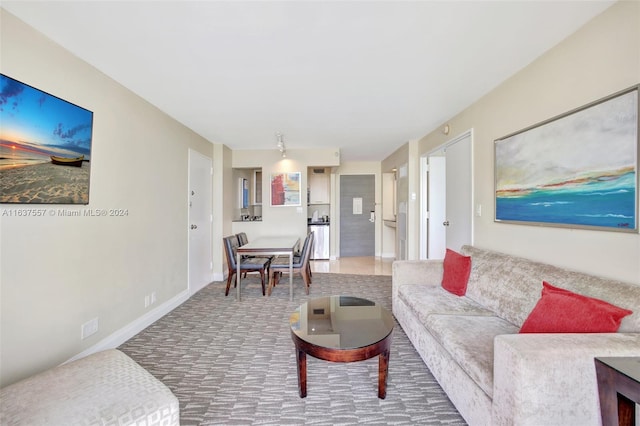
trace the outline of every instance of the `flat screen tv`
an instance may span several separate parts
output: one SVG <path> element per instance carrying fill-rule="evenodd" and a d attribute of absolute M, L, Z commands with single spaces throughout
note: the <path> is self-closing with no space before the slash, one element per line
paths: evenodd
<path fill-rule="evenodd" d="M 0 73 L 0 203 L 25 204 L 89 204 L 89 191 L 93 112 Z"/>

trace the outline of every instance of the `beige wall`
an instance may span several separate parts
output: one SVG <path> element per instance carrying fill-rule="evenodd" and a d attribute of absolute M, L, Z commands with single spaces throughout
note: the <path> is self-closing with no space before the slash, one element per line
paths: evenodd
<path fill-rule="evenodd" d="M 419 153 L 423 155 L 470 128 L 474 130 L 474 203 L 482 205 L 482 217 L 474 217 L 474 235 L 475 245 L 518 255 L 590 273 L 640 284 L 640 238 L 638 234 L 518 225 L 494 222 L 494 174 L 493 141 L 496 139 L 640 83 L 640 2 L 619 2 L 464 111 L 449 120 L 452 131 L 448 137 L 438 129 L 421 139 Z M 415 249 L 411 256 L 418 257 Z"/>
<path fill-rule="evenodd" d="M 273 149 L 265 150 L 235 150 L 232 154 L 232 167 L 240 169 L 252 168 L 261 168 L 263 173 L 262 188 L 263 192 L 262 221 L 256 222 L 232 222 L 231 233 L 245 232 L 250 240 L 263 236 L 286 233 L 299 236 L 302 242 L 307 233 L 307 219 L 309 215 L 307 209 L 307 188 L 308 182 L 307 175 L 308 167 L 332 167 L 340 164 L 339 149 L 314 149 L 305 150 L 287 149 L 287 158 L 282 158 L 273 140 Z M 301 172 L 301 206 L 270 206 L 270 175 L 277 172 Z M 237 182 L 235 179 L 230 185 L 234 194 L 237 189 Z M 334 195 L 332 190 L 332 200 Z"/>
<path fill-rule="evenodd" d="M 273 150 L 234 150 L 232 164 L 234 168 L 263 168 L 263 191 L 262 222 L 232 222 L 231 233 L 246 232 L 250 240 L 265 235 L 272 235 L 276 232 L 289 232 L 300 236 L 302 241 L 307 232 L 307 219 L 310 215 L 307 209 L 306 198 L 306 189 L 308 184 L 307 167 L 331 167 L 331 208 L 329 214 L 331 218 L 330 241 L 330 255 L 333 259 L 339 255 L 339 218 L 337 214 L 339 210 L 339 176 L 346 174 L 373 174 L 376 178 L 376 211 L 380 212 L 376 217 L 376 243 L 375 252 L 379 256 L 381 252 L 381 205 L 381 174 L 379 162 L 348 162 L 340 164 L 339 150 L 335 149 L 309 150 L 287 150 L 287 158 L 283 159 L 275 148 L 275 143 Z M 302 203 L 301 207 L 270 207 L 270 195 L 269 180 L 272 172 L 296 172 L 301 171 Z M 234 178 L 231 184 L 231 191 L 236 191 L 237 182 Z"/>
<path fill-rule="evenodd" d="M 0 384 L 4 385 L 67 360 L 150 313 L 153 309 L 187 296 L 187 205 L 188 151 L 190 147 L 212 158 L 214 146 L 6 12 L 0 9 L 0 72 L 93 111 L 94 119 L 92 149 L 89 206 L 57 206 L 70 210 L 119 208 L 129 211 L 125 217 L 0 217 L 0 335 Z M 80 339 L 81 323 L 99 317 L 99 331 L 85 340 Z M 144 296 L 156 291 L 157 303 L 145 309 Z M 19 208 L 24 206 L 1 205 L 2 210 Z"/>

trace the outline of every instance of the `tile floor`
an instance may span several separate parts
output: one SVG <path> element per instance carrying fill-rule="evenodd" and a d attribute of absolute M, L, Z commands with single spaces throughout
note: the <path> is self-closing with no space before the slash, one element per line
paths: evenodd
<path fill-rule="evenodd" d="M 391 275 L 391 266 L 393 262 L 394 258 L 366 257 L 343 257 L 336 260 L 312 260 L 311 263 L 312 272 L 329 273 L 359 274 L 370 275 Z"/>

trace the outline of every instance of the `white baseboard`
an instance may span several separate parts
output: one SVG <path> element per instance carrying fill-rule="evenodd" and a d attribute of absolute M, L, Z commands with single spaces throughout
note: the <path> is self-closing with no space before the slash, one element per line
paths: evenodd
<path fill-rule="evenodd" d="M 116 348 L 162 317 L 176 308 L 189 299 L 190 295 L 188 288 L 171 299 L 152 310 L 103 339 L 96 344 L 67 360 L 63 364 L 74 361 L 104 350 Z"/>

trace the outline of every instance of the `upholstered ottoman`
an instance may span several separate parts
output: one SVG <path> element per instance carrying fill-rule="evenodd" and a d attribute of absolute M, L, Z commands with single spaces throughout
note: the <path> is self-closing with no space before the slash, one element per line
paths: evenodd
<path fill-rule="evenodd" d="M 0 425 L 125 425 L 135 424 L 144 425 L 179 425 L 179 404 L 177 399 L 167 387 L 125 354 L 115 349 L 97 353 L 78 360 L 46 371 L 6 387 L 0 390 Z"/>

